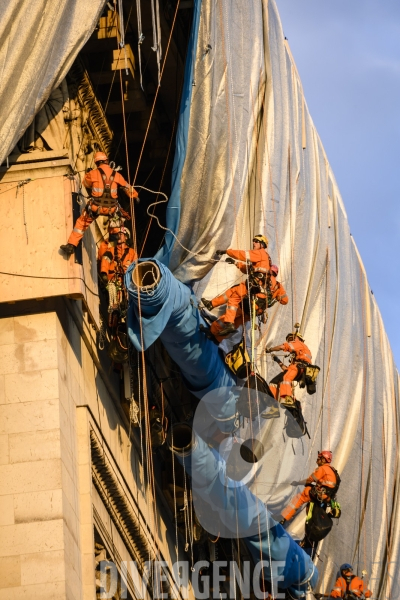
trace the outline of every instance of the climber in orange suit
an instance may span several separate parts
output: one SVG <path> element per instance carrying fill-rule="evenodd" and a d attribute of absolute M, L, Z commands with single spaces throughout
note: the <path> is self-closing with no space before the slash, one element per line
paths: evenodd
<path fill-rule="evenodd" d="M 347 563 L 340 566 L 340 574 L 330 595 L 333 598 L 345 598 L 349 593 L 359 597 L 363 596 L 367 598 L 371 597 L 372 593 L 362 579 L 353 574 L 353 569 L 351 565 Z"/>
<path fill-rule="evenodd" d="M 138 257 L 136 251 L 127 244 L 130 234 L 128 229 L 124 227 L 110 229 L 109 241 L 104 241 L 100 244 L 98 254 L 98 259 L 100 263 L 100 275 L 105 283 L 119 277 L 121 285 L 123 282 L 123 276 L 131 263 L 136 261 Z"/>
<path fill-rule="evenodd" d="M 210 301 L 204 298 L 201 299 L 205 307 L 210 311 L 214 308 L 223 305 L 227 306 L 225 313 L 211 324 L 210 332 L 217 338 L 226 336 L 237 331 L 237 327 L 250 319 L 250 307 L 243 307 L 243 299 L 250 297 L 255 298 L 256 302 L 256 315 L 260 316 L 263 314 L 267 304 L 267 296 L 265 287 L 266 277 L 264 272 L 255 271 L 251 275 L 248 280 L 230 288 L 223 294 Z"/>
<path fill-rule="evenodd" d="M 269 307 L 278 302 L 283 305 L 287 305 L 289 300 L 286 291 L 283 286 L 276 278 L 278 274 L 278 267 L 275 265 L 271 265 L 270 269 L 269 286 L 269 301 L 268 305 Z"/>
<path fill-rule="evenodd" d="M 233 323 L 238 315 L 239 308 L 242 315 L 240 307 L 242 300 L 248 293 L 248 289 L 246 283 L 241 283 L 230 288 L 223 294 L 210 301 L 211 307 L 214 308 L 219 306 L 226 305 L 223 323 Z"/>
<path fill-rule="evenodd" d="M 333 494 L 329 492 L 333 490 L 337 484 L 337 480 L 335 472 L 329 465 L 332 461 L 332 452 L 328 451 L 322 451 L 318 453 L 317 462 L 318 467 L 314 471 L 305 481 L 293 481 L 292 485 L 305 484 L 304 490 L 295 496 L 281 513 L 283 518 L 280 522 L 281 524 L 291 519 L 299 508 L 310 501 L 318 499 L 320 501 L 328 499 Z"/>
<path fill-rule="evenodd" d="M 266 236 L 258 235 L 253 238 L 253 251 L 247 251 L 229 249 L 225 250 L 217 250 L 217 255 L 222 255 L 226 253 L 228 257 L 225 262 L 236 265 L 243 273 L 250 275 L 256 271 L 264 275 L 264 287 L 265 287 L 271 263 L 269 255 L 266 251 L 268 241 Z M 211 301 L 202 298 L 203 305 L 209 310 L 215 307 L 228 303 L 227 310 L 222 320 L 225 324 L 219 333 L 222 337 L 236 331 L 234 323 L 241 301 L 247 296 L 248 292 L 247 285 L 242 283 L 231 288 L 226 293 Z M 249 266 L 248 262 L 252 263 Z M 214 328 L 218 325 L 214 325 Z"/>
<path fill-rule="evenodd" d="M 87 173 L 82 182 L 90 195 L 90 198 L 81 215 L 77 220 L 66 244 L 59 247 L 65 254 L 69 256 L 74 253 L 84 233 L 88 228 L 92 222 L 100 216 L 113 216 L 117 211 L 122 213 L 125 219 L 131 217 L 120 206 L 118 202 L 118 186 L 122 189 L 129 198 L 137 198 L 138 194 L 134 188 L 128 184 L 123 177 L 109 166 L 107 156 L 101 152 L 96 152 L 94 159 L 97 168 Z"/>
<path fill-rule="evenodd" d="M 278 381 L 282 376 L 281 374 L 275 378 L 273 378 L 269 384 L 270 389 L 275 398 L 280 400 L 283 405 L 290 406 L 294 405 L 292 383 L 299 374 L 299 367 L 303 364 L 311 364 L 312 358 L 311 352 L 304 342 L 303 336 L 297 332 L 295 333 L 289 333 L 286 337 L 286 342 L 278 346 L 266 349 L 267 353 L 280 350 L 291 353 L 292 357 L 290 366 L 286 367 L 283 375 L 283 379 Z"/>
<path fill-rule="evenodd" d="M 225 251 L 221 250 L 217 250 L 217 255 L 227 254 L 229 258 L 225 259 L 227 263 L 234 264 L 240 269 L 242 273 L 248 274 L 253 269 L 268 275 L 271 264 L 271 259 L 266 249 L 268 245 L 268 239 L 264 236 L 258 235 L 253 238 L 253 250 L 248 251 L 231 249 Z M 248 262 L 252 265 L 249 267 Z"/>

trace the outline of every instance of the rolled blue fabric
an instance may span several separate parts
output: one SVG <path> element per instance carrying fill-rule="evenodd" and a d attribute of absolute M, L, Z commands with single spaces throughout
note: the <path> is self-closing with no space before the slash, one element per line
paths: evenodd
<path fill-rule="evenodd" d="M 203 527 L 211 533 L 219 533 L 222 537 L 243 538 L 255 562 L 264 561 L 273 561 L 282 563 L 273 574 L 279 578 L 279 588 L 288 589 L 293 597 L 302 598 L 307 590 L 315 586 L 318 579 L 318 571 L 310 558 L 285 530 L 281 525 L 274 520 L 262 501 L 253 494 L 247 486 L 233 480 L 226 476 L 226 464 L 216 450 L 211 448 L 193 431 L 193 448 L 184 454 L 176 452 L 177 459 L 184 466 L 187 473 L 191 475 L 195 511 Z M 263 577 L 271 582 L 271 569 L 263 568 Z"/>
<path fill-rule="evenodd" d="M 236 380 L 226 365 L 216 345 L 207 338 L 200 330 L 200 324 L 207 326 L 197 307 L 197 300 L 190 288 L 176 279 L 165 265 L 156 260 L 151 259 L 159 268 L 161 275 L 159 283 L 152 291 L 140 291 L 140 320 L 139 316 L 139 290 L 132 282 L 132 271 L 136 263 L 126 272 L 125 281 L 129 296 L 128 321 L 128 332 L 130 339 L 137 350 L 143 349 L 147 349 L 156 339 L 160 338 L 168 353 L 180 368 L 187 386 L 194 395 L 201 399 L 207 394 L 205 401 L 210 414 L 217 422 L 220 429 L 226 432 L 233 431 L 235 425 L 236 403 L 240 390 L 236 385 Z"/>

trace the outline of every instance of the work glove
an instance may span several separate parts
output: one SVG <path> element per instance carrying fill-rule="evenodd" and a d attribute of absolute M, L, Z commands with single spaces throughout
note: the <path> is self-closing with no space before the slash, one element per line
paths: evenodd
<path fill-rule="evenodd" d="M 108 277 L 106 273 L 101 273 L 100 275 L 101 279 L 105 286 L 106 285 L 108 284 Z"/>
<path fill-rule="evenodd" d="M 278 364 L 280 361 L 280 360 L 277 356 L 273 356 L 273 361 L 277 362 Z"/>
<path fill-rule="evenodd" d="M 232 258 L 229 257 L 225 259 L 225 262 L 229 264 L 234 264 L 235 262 L 236 261 Z"/>
<path fill-rule="evenodd" d="M 133 188 L 135 187 L 131 186 L 128 189 L 129 197 L 132 199 L 136 199 L 137 202 L 139 202 L 139 197 L 138 192 Z"/>
<path fill-rule="evenodd" d="M 270 353 L 272 350 L 270 348 L 266 348 L 265 351 L 266 353 Z"/>
<path fill-rule="evenodd" d="M 217 256 L 221 256 L 225 254 L 227 252 L 224 250 L 216 250 L 216 254 Z"/>
<path fill-rule="evenodd" d="M 292 487 L 293 486 L 297 486 L 302 484 L 298 481 L 295 480 L 291 482 Z"/>

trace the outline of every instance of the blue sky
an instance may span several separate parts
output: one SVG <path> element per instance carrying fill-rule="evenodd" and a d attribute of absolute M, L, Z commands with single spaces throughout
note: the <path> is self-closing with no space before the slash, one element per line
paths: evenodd
<path fill-rule="evenodd" d="M 285 35 L 288 39 L 303 85 L 308 106 L 338 183 L 345 204 L 352 233 L 364 262 L 370 284 L 380 308 L 398 368 L 400 364 L 400 105 L 400 0 L 276 0 Z"/>

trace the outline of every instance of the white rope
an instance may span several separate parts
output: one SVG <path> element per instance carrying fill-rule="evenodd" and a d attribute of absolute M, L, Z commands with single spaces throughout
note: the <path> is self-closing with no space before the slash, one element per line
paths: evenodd
<path fill-rule="evenodd" d="M 160 25 L 159 4 L 158 0 L 151 0 L 152 25 L 153 33 L 153 42 L 152 51 L 156 52 L 158 72 L 158 84 L 160 87 L 160 74 L 161 52 L 161 30 Z"/>
<path fill-rule="evenodd" d="M 143 86 L 142 79 L 141 56 L 141 45 L 143 42 L 145 38 L 145 37 L 142 30 L 141 9 L 140 0 L 136 0 L 137 19 L 138 27 L 138 60 L 139 64 L 140 82 L 141 89 L 144 91 Z"/>
<path fill-rule="evenodd" d="M 179 554 L 179 546 L 177 512 L 176 484 L 175 467 L 175 457 L 173 452 L 172 454 L 172 463 L 173 485 L 173 489 L 174 509 L 175 531 L 175 543 L 176 559 L 178 562 Z M 171 431 L 171 441 L 172 447 L 174 447 L 173 428 L 172 426 Z"/>
<path fill-rule="evenodd" d="M 157 28 L 158 46 L 157 50 L 158 54 L 158 66 L 160 72 L 160 64 L 162 56 L 161 34 L 160 18 L 159 5 L 159 0 L 156 0 L 156 24 Z M 159 84 L 160 82 L 160 76 L 159 78 Z"/>
<path fill-rule="evenodd" d="M 139 185 L 135 185 L 135 189 L 142 189 L 151 193 L 163 196 L 166 200 L 157 201 L 150 204 L 147 208 L 147 213 L 150 217 L 155 219 L 159 227 L 165 231 L 170 233 L 174 237 L 176 241 L 185 251 L 194 256 L 201 256 L 200 254 L 192 251 L 184 246 L 179 240 L 175 234 L 172 230 L 168 228 L 163 226 L 160 222 L 157 216 L 149 213 L 149 209 L 153 206 L 163 203 L 168 202 L 168 198 L 166 194 L 160 191 L 155 191 Z M 220 259 L 209 259 L 209 262 L 213 262 L 218 263 Z"/>
<path fill-rule="evenodd" d="M 120 21 L 120 43 L 119 41 L 120 48 L 123 48 L 125 44 L 124 35 L 125 35 L 124 30 L 123 9 L 123 0 L 118 0 L 118 9 Z"/>
<path fill-rule="evenodd" d="M 125 45 L 125 31 L 124 27 L 123 6 L 123 0 L 118 0 L 118 9 L 120 21 L 120 40 L 119 45 L 122 50 L 123 48 L 124 54 L 124 60 L 126 75 L 129 75 L 127 60 L 126 48 Z"/>

